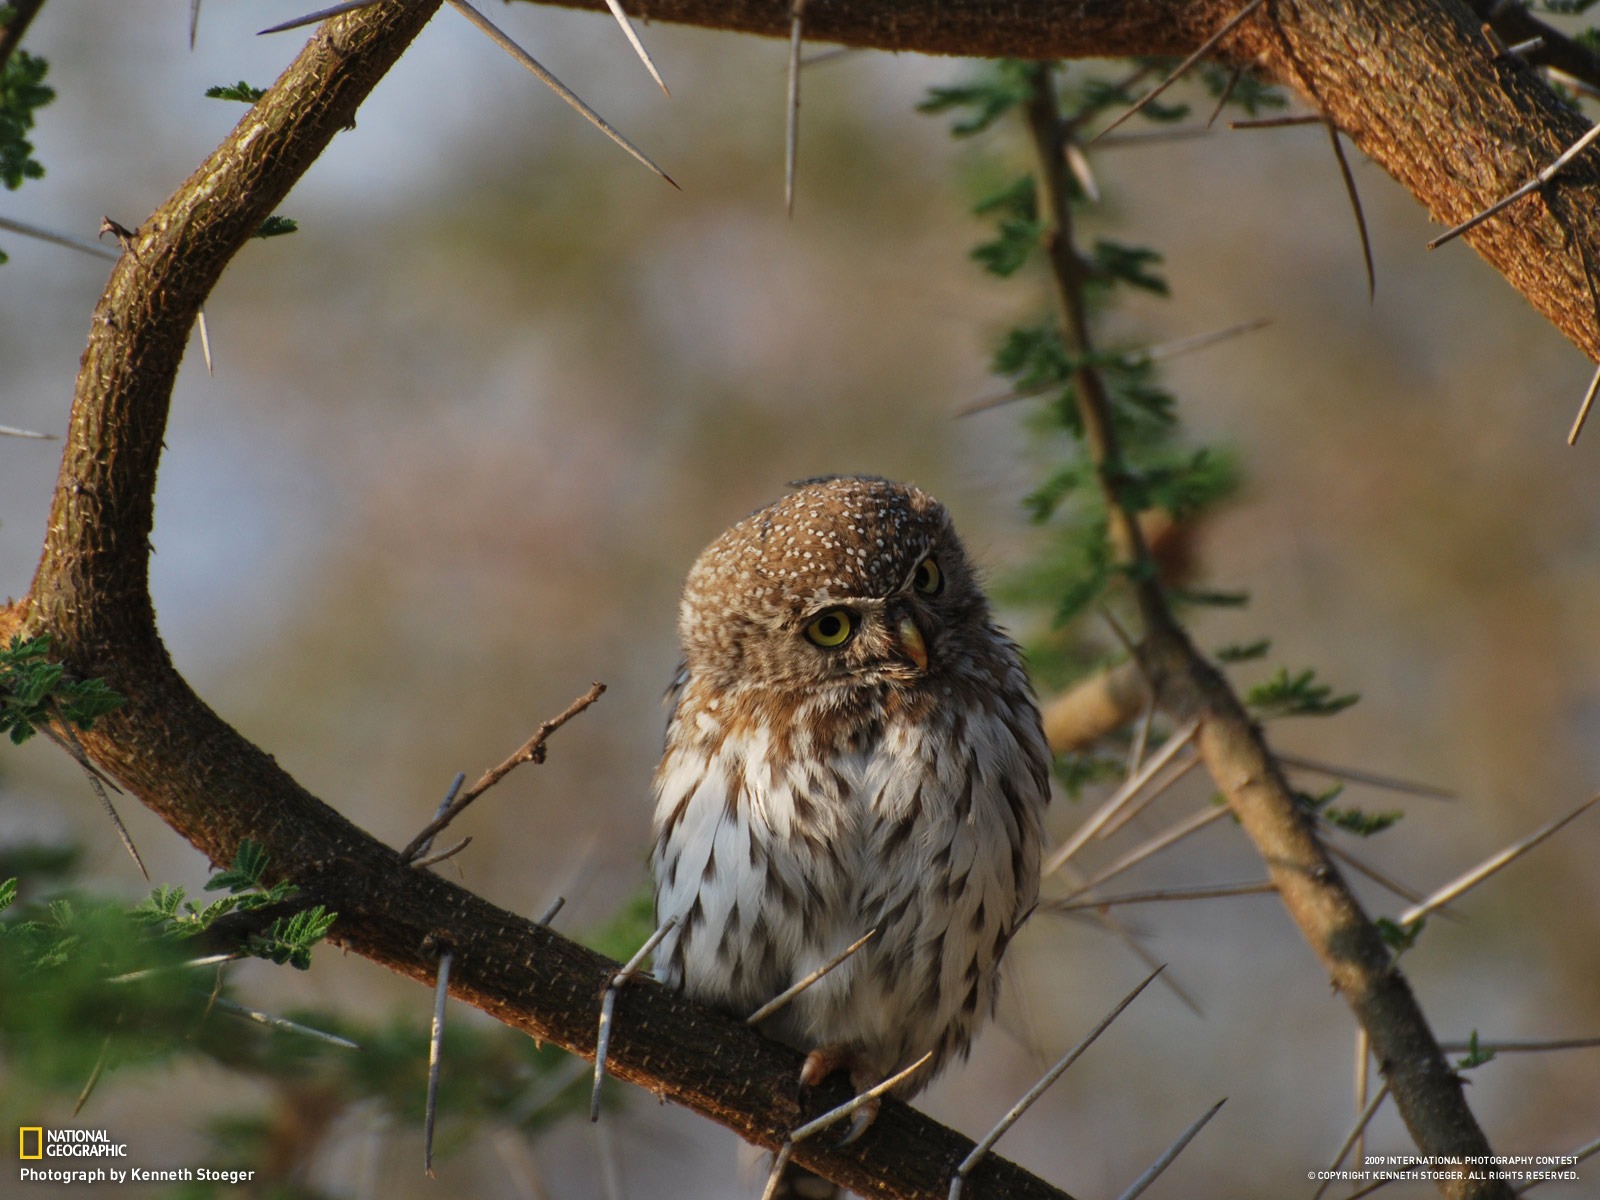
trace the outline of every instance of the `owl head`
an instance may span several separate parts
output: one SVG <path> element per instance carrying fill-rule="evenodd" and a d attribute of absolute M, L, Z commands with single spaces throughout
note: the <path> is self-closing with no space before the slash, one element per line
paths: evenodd
<path fill-rule="evenodd" d="M 986 602 L 944 506 L 914 486 L 872 477 L 825 477 L 798 482 L 790 494 L 736 523 L 701 554 L 688 575 L 680 612 L 679 628 L 688 672 L 701 686 L 815 689 L 838 687 L 936 688 L 950 682 L 991 634 Z"/>

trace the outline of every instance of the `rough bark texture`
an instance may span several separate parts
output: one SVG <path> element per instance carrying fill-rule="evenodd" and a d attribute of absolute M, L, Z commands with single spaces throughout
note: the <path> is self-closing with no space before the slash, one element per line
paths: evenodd
<path fill-rule="evenodd" d="M 83 737 L 89 755 L 216 862 L 229 861 L 245 835 L 264 845 L 277 869 L 341 914 L 333 939 L 394 970 L 430 982 L 439 945 L 455 949 L 452 993 L 509 1023 L 583 1054 L 592 1054 L 599 990 L 614 965 L 399 859 L 308 793 L 210 711 L 175 672 L 156 631 L 146 582 L 153 490 L 171 389 L 197 311 L 226 266 L 431 17 L 439 0 L 383 4 L 328 23 L 217 151 L 135 234 L 94 313 L 39 569 L 28 597 L 0 613 L 0 634 L 47 632 L 74 673 L 107 680 L 130 702 Z M 1456 221 L 1517 185 L 1581 133 L 1583 125 L 1522 63 L 1493 56 L 1467 9 L 1449 0 L 1270 0 L 1217 50 L 1295 86 L 1444 221 Z M 1461 1089 L 1415 1032 L 1427 1030 L 1403 981 L 1386 970 L 1365 920 L 1330 891 L 1322 860 L 1284 811 L 1286 789 L 1249 725 L 1191 667 L 1156 621 L 1154 648 L 1177 655 L 1189 686 L 1211 716 L 1200 744 L 1245 826 L 1265 849 L 1289 909 L 1372 1035 L 1397 1090 L 1419 1097 L 1407 1115 L 1427 1154 L 1471 1149 L 1472 1138 L 1450 1132 Z M 1222 0 L 924 0 L 831 0 L 807 10 L 810 37 L 889 49 L 1033 57 L 1187 53 L 1239 8 Z M 611 1069 L 773 1147 L 800 1118 L 795 1055 L 643 981 L 621 995 Z M 1582 164 L 1541 198 L 1528 198 L 1470 238 L 1480 252 L 1590 355 L 1600 350 L 1582 263 L 1596 261 L 1597 214 L 1582 200 L 1596 173 Z M 795 1153 L 802 1164 L 869 1195 L 944 1196 L 950 1170 L 971 1144 L 891 1101 L 867 1138 L 843 1153 L 818 1138 Z M 771 35 L 788 34 L 789 0 L 651 0 L 651 16 Z M 970 1178 L 968 1195 L 1061 1195 L 993 1156 Z"/>
<path fill-rule="evenodd" d="M 1412 193 L 1443 226 L 1452 226 L 1523 184 L 1584 132 L 1588 122 L 1547 87 L 1529 61 L 1498 55 L 1480 29 L 1484 19 L 1458 0 L 1269 0 L 1218 45 L 1212 56 L 1289 86 L 1331 119 L 1362 151 Z M 1139 55 L 1186 56 L 1242 8 L 1246 0 L 923 0 L 855 0 L 810 6 L 804 17 L 808 39 L 893 51 L 1061 59 Z M 1592 201 L 1600 178 L 1600 147 L 1584 156 L 1540 197 L 1529 197 L 1465 238 L 1483 257 L 1591 359 L 1600 359 L 1600 325 L 1585 274 L 1585 262 L 1600 268 L 1600 207 Z M 649 0 L 636 10 L 648 18 L 778 37 L 790 36 L 790 0 Z M 1544 35 L 1549 45 L 1534 57 L 1592 82 L 1600 81 L 1600 59 L 1511 5 L 1493 18 L 1508 42 Z M 603 0 L 534 0 L 566 7 L 603 9 Z"/>
<path fill-rule="evenodd" d="M 196 173 L 135 233 L 95 310 L 39 569 L 26 599 L 0 611 L 0 638 L 49 631 L 58 654 L 81 677 L 101 677 L 128 702 L 79 736 L 90 757 L 217 864 L 230 862 L 244 836 L 260 843 L 275 870 L 340 916 L 329 939 L 404 975 L 432 984 L 441 947 L 453 949 L 452 995 L 534 1036 L 592 1058 L 602 989 L 618 965 L 423 870 L 417 870 L 310 794 L 207 707 L 175 671 L 157 632 L 147 581 L 154 484 L 172 386 L 196 313 L 225 267 L 339 130 L 352 123 L 357 106 L 431 17 L 438 0 L 369 9 L 323 26 L 285 74 Z M 776 1149 L 790 1129 L 849 1096 L 842 1082 L 799 1096 L 800 1056 L 734 1021 L 690 1004 L 649 980 L 638 980 L 618 997 L 609 1071 L 726 1124 L 752 1142 Z M 868 1196 L 945 1197 L 951 1172 L 973 1143 L 891 1099 L 868 1134 L 845 1151 L 824 1134 L 797 1146 L 794 1160 Z M 969 1181 L 972 1195 L 1062 1198 L 1066 1194 L 991 1155 Z"/>

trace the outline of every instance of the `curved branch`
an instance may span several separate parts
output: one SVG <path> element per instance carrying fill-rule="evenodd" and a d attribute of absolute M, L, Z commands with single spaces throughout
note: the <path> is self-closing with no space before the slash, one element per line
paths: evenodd
<path fill-rule="evenodd" d="M 28 597 L 0 611 L 0 642 L 18 633 L 51 633 L 55 652 L 80 676 L 102 678 L 128 701 L 80 737 L 88 754 L 215 863 L 230 862 L 245 836 L 269 854 L 272 871 L 339 915 L 330 939 L 402 975 L 432 983 L 441 949 L 453 951 L 450 994 L 514 1027 L 592 1059 L 601 991 L 617 964 L 405 861 L 310 794 L 206 706 L 175 671 L 157 632 L 146 581 L 155 479 L 172 386 L 196 312 L 225 267 L 339 130 L 351 125 L 357 106 L 431 17 L 439 0 L 385 4 L 327 23 L 217 150 L 133 236 L 97 305 L 77 384 L 68 438 L 41 560 Z M 799 1055 L 723 1015 L 698 1007 L 647 979 L 619 994 L 608 1064 L 610 1071 L 727 1125 L 753 1143 L 776 1149 L 803 1120 L 848 1098 L 843 1082 L 799 1095 Z M 943 1198 L 952 1172 L 974 1143 L 898 1102 L 888 1099 L 869 1134 L 843 1150 L 818 1137 L 794 1148 L 795 1161 L 848 1187 L 881 1196 Z M 991 1154 L 968 1181 L 972 1194 L 1063 1199 L 1065 1194 Z"/>
<path fill-rule="evenodd" d="M 1424 205 L 1434 219 L 1449 228 L 1515 190 L 1582 135 L 1588 123 L 1552 91 L 1526 60 L 1497 54 L 1480 32 L 1480 19 L 1458 0 L 1274 0 L 1218 44 L 1216 57 L 1294 88 Z M 894 51 L 1047 59 L 1145 55 L 1186 56 L 1240 10 L 1245 0 L 940 0 L 841 0 L 806 10 L 806 39 Z M 1600 264 L 1600 206 L 1591 201 L 1600 177 L 1599 150 L 1567 171 L 1538 197 L 1531 197 L 1466 236 L 1478 253 L 1591 359 L 1600 359 L 1600 329 L 1584 263 Z M 790 0 L 647 0 L 649 18 L 775 37 L 790 35 Z M 1541 59 L 1586 79 L 1600 75 L 1600 59 L 1568 40 L 1552 35 Z M 1514 5 L 1498 5 L 1509 12 L 1496 17 L 1508 34 L 1546 31 Z M 604 0 L 532 0 L 564 7 L 601 9 Z"/>

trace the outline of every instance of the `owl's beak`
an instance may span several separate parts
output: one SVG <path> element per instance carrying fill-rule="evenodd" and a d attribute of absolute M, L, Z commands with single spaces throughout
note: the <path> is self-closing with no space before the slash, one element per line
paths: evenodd
<path fill-rule="evenodd" d="M 927 671 L 929 660 L 925 642 L 918 628 L 909 616 L 904 616 L 898 622 L 896 628 L 896 638 L 899 649 L 912 660 L 920 671 Z"/>

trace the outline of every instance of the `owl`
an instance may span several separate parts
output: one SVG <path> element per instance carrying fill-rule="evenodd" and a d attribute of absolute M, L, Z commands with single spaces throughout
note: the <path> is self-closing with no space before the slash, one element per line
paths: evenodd
<path fill-rule="evenodd" d="M 657 977 L 703 1002 L 742 1018 L 870 932 L 867 944 L 765 1022 L 764 1032 L 808 1053 L 800 1082 L 811 1085 L 841 1068 L 862 1091 L 931 1053 L 928 1063 L 895 1089 L 910 1097 L 968 1046 L 996 1004 L 1001 956 L 1036 899 L 1049 758 L 1035 701 L 1016 646 L 996 627 L 971 563 L 942 504 L 914 486 L 868 477 L 826 477 L 799 482 L 788 495 L 733 525 L 701 554 L 688 575 L 678 616 L 683 660 L 668 695 L 672 710 L 655 785 L 653 867 L 658 924 L 677 918 L 655 953 Z"/>

